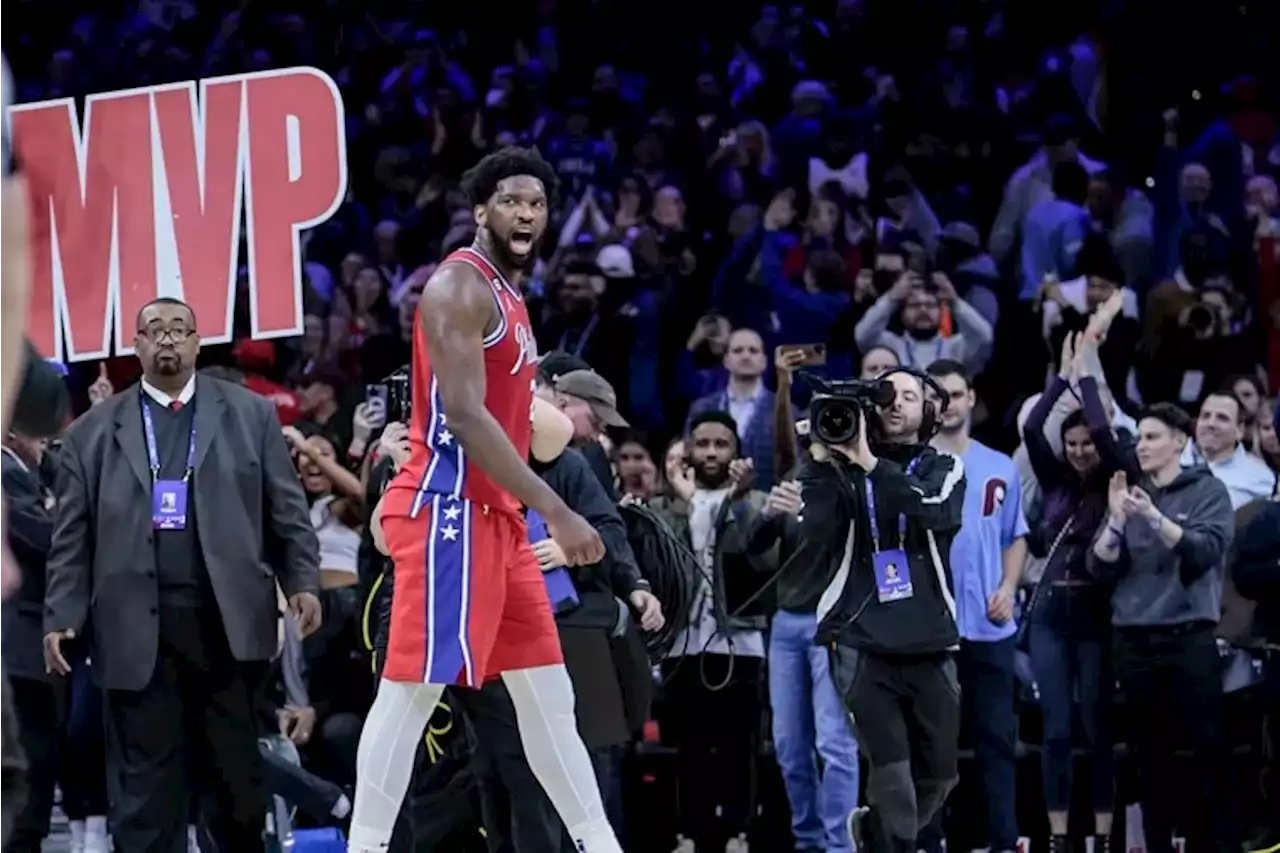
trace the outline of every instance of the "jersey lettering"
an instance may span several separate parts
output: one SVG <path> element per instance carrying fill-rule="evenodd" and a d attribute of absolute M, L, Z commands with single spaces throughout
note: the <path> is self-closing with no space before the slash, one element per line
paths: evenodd
<path fill-rule="evenodd" d="M 518 349 L 516 361 L 510 370 L 510 375 L 515 376 L 525 367 L 535 365 L 538 357 L 536 340 L 530 329 L 522 323 L 516 323 L 515 328 L 515 338 Z"/>

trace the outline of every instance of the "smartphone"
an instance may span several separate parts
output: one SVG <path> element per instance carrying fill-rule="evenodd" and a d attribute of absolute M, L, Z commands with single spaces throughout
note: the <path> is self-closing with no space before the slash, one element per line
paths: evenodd
<path fill-rule="evenodd" d="M 379 399 L 384 412 L 388 412 L 389 395 L 389 391 L 388 387 L 384 382 L 366 385 L 366 393 L 365 402 L 372 402 Z"/>
<path fill-rule="evenodd" d="M 812 343 L 810 344 L 784 345 L 779 348 L 781 354 L 799 351 L 805 354 L 799 366 L 806 367 L 824 366 L 827 362 L 827 351 L 825 343 Z"/>

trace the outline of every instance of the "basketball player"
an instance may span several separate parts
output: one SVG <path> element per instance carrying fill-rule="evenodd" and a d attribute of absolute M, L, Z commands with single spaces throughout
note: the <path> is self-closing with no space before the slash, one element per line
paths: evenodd
<path fill-rule="evenodd" d="M 385 669 L 359 743 L 350 853 L 380 853 L 386 849 L 413 770 L 416 747 L 446 684 L 478 687 L 500 675 L 511 694 L 528 763 L 559 813 L 579 852 L 622 853 L 605 815 L 590 759 L 576 729 L 573 688 L 563 664 L 556 627 L 538 563 L 527 541 L 521 505 L 539 512 L 571 565 L 594 563 L 605 554 L 599 534 L 574 512 L 525 464 L 530 448 L 536 347 L 519 284 L 535 260 L 557 184 L 555 173 L 535 152 L 512 148 L 487 156 L 462 178 L 478 229 L 474 244 L 447 256 L 422 290 L 413 350 L 412 455 L 385 493 L 374 521 L 395 564 L 396 581 Z"/>

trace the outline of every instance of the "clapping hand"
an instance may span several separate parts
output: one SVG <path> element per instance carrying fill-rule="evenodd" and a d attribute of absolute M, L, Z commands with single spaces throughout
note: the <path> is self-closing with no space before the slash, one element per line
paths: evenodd
<path fill-rule="evenodd" d="M 1148 494 L 1141 488 L 1135 486 L 1130 488 L 1125 498 L 1125 511 L 1128 516 L 1135 516 L 1150 521 L 1156 520 L 1160 514 Z"/>
<path fill-rule="evenodd" d="M 1129 487 L 1126 474 L 1122 471 L 1117 471 L 1110 480 L 1108 494 L 1108 507 L 1112 520 L 1122 524 L 1128 517 L 1129 499 Z"/>
<path fill-rule="evenodd" d="M 788 480 L 774 486 L 765 502 L 762 511 L 766 518 L 776 518 L 782 516 L 798 517 L 803 509 L 802 488 L 800 482 L 793 480 Z"/>
<path fill-rule="evenodd" d="M 740 497 L 749 492 L 755 480 L 754 461 L 749 458 L 733 459 L 729 464 L 729 478 L 733 485 L 733 497 Z"/>
<path fill-rule="evenodd" d="M 1118 288 L 1108 299 L 1096 308 L 1089 320 L 1083 335 L 1084 343 L 1095 346 L 1099 345 L 1105 341 L 1108 332 L 1113 322 L 1123 312 L 1123 293 Z"/>
<path fill-rule="evenodd" d="M 691 467 L 682 460 L 676 460 L 671 464 L 667 465 L 666 473 L 667 481 L 675 495 L 686 502 L 692 499 L 696 488 Z"/>

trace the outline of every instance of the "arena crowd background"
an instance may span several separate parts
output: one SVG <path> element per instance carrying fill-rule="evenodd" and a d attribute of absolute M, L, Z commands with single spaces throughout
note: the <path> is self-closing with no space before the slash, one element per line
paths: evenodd
<path fill-rule="evenodd" d="M 575 352 L 612 383 L 632 429 L 610 435 L 622 492 L 648 498 L 665 491 L 665 453 L 696 399 L 715 407 L 731 381 L 775 383 L 771 355 L 778 344 L 825 344 L 830 374 L 852 373 L 877 342 L 920 358 L 912 343 L 933 330 L 967 334 L 957 300 L 976 310 L 988 332 L 969 352 L 980 400 L 975 435 L 1010 454 L 1019 444 L 1017 412 L 1055 367 L 1062 338 L 1088 310 L 1081 273 L 1125 287 L 1124 309 L 1100 355 L 1117 406 L 1133 416 L 1141 401 L 1174 400 L 1189 410 L 1230 379 L 1247 409 L 1241 444 L 1276 471 L 1280 449 L 1270 415 L 1280 380 L 1280 304 L 1277 300 L 1280 148 L 1276 122 L 1276 3 L 1018 2 L 1011 0 L 833 0 L 785 5 L 570 0 L 483 3 L 161 0 L 24 0 L 10 5 L 3 45 L 22 102 L 277 67 L 314 64 L 334 76 L 346 100 L 350 194 L 334 218 L 306 235 L 306 334 L 296 340 L 211 347 L 201 357 L 276 399 L 283 422 L 298 426 L 301 473 L 314 498 L 342 488 L 316 461 L 332 458 L 358 475 L 377 431 L 356 412 L 367 389 L 406 362 L 416 296 L 434 262 L 472 238 L 471 216 L 455 187 L 458 176 L 486 152 L 511 144 L 536 145 L 560 173 L 564 188 L 540 266 L 527 287 L 541 349 Z M 659 704 L 628 765 L 626 811 L 633 850 L 670 850 L 676 803 Z M 319 720 L 362 718 L 371 687 L 357 608 L 308 648 Z M 1253 831 L 1260 820 L 1261 692 L 1253 687 L 1230 696 L 1239 801 Z M 767 736 L 761 736 L 751 844 L 764 851 L 789 849 L 787 809 Z M 1019 809 L 1023 833 L 1040 844 L 1046 830 L 1038 767 L 1039 713 L 1029 692 L 1021 711 Z M 67 379 L 82 410 L 107 386 L 120 390 L 139 375 L 133 358 L 72 366 Z M 1276 597 L 1261 603 L 1251 632 L 1252 603 L 1231 595 L 1223 630 L 1234 643 L 1280 639 Z M 879 336 L 863 320 L 906 267 L 928 282 Z M 1185 233 L 1194 233 L 1218 261 L 1210 287 L 1183 289 L 1173 282 Z M 966 769 L 948 818 L 953 845 L 974 835 L 976 786 Z M 309 747 L 305 759 L 337 785 L 351 784 L 348 744 Z M 771 426 L 745 440 L 764 489 L 776 482 Z M 755 329 L 763 351 L 728 351 L 735 328 Z M 1191 304 L 1208 308 L 1207 327 L 1184 329 Z M 1121 761 L 1119 803 L 1132 800 L 1132 785 Z M 1118 696 L 1120 755 L 1128 725 Z M 1079 162 L 1077 181 L 1054 164 Z"/>

